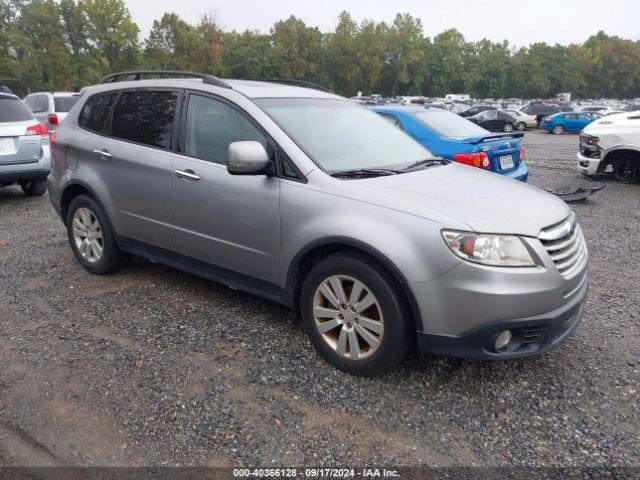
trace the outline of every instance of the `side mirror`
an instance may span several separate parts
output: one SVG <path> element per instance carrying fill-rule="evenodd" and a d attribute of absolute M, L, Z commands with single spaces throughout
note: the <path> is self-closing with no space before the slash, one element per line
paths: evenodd
<path fill-rule="evenodd" d="M 229 144 L 227 155 L 227 169 L 230 174 L 235 175 L 255 175 L 263 172 L 270 162 L 267 152 L 261 143 L 254 141 L 239 141 Z"/>

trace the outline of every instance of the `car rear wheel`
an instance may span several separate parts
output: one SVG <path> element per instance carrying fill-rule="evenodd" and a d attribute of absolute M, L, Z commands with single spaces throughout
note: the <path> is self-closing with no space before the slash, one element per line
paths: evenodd
<path fill-rule="evenodd" d="M 564 131 L 564 127 L 561 125 L 557 125 L 553 127 L 552 132 L 555 134 L 562 134 Z"/>
<path fill-rule="evenodd" d="M 517 130 L 520 131 L 525 131 L 527 126 L 525 122 L 518 122 L 518 124 L 516 126 Z"/>
<path fill-rule="evenodd" d="M 508 122 L 504 124 L 503 130 L 504 132 L 509 133 L 513 131 L 513 124 Z"/>
<path fill-rule="evenodd" d="M 66 222 L 68 237 L 72 250 L 78 261 L 85 269 L 96 274 L 106 274 L 118 269 L 128 257 L 118 249 L 105 214 L 94 199 L 85 195 L 80 195 L 72 200 L 67 211 Z"/>
<path fill-rule="evenodd" d="M 391 368 L 403 359 L 412 348 L 414 337 L 411 321 L 402 296 L 391 276 L 374 261 L 364 255 L 341 253 L 326 258 L 315 265 L 304 280 L 300 299 L 303 324 L 314 347 L 328 363 L 348 373 L 364 376 L 375 376 Z"/>
<path fill-rule="evenodd" d="M 22 182 L 20 185 L 23 191 L 24 195 L 29 197 L 36 196 L 41 196 L 45 193 L 47 189 L 47 185 L 46 180 L 37 180 L 33 181 Z"/>

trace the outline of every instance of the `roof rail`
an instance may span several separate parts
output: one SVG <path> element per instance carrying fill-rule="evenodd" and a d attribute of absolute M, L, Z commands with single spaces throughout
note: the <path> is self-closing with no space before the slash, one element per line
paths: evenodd
<path fill-rule="evenodd" d="M 311 82 L 303 80 L 289 79 L 250 79 L 253 80 L 273 83 L 277 83 L 308 88 L 318 90 L 329 93 L 333 93 L 332 91 L 318 84 Z"/>
<path fill-rule="evenodd" d="M 139 71 L 128 71 L 115 73 L 107 75 L 100 80 L 99 84 L 111 83 L 120 81 L 141 80 L 143 76 L 169 76 L 187 78 L 197 78 L 202 79 L 203 83 L 231 89 L 231 85 L 224 81 L 214 76 L 207 74 L 187 71 L 165 70 L 143 70 Z M 121 77 L 126 77 L 121 80 L 118 79 Z"/>

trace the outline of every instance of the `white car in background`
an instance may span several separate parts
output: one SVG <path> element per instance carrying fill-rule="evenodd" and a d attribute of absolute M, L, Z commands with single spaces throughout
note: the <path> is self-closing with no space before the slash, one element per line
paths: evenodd
<path fill-rule="evenodd" d="M 24 98 L 24 102 L 34 114 L 37 120 L 43 123 L 49 132 L 56 130 L 81 95 L 74 92 L 36 92 L 28 95 Z"/>
<path fill-rule="evenodd" d="M 610 115 L 596 120 L 583 129 L 580 135 L 580 144 L 578 156 L 578 166 L 581 172 L 587 175 L 605 174 L 609 173 L 614 175 L 617 179 L 626 183 L 640 182 L 640 111 Z"/>
<path fill-rule="evenodd" d="M 598 113 L 604 116 L 604 115 L 608 115 L 614 112 L 615 111 L 613 108 L 605 106 L 597 106 L 594 105 L 590 106 L 583 107 L 578 111 L 582 112 L 587 113 Z"/>
<path fill-rule="evenodd" d="M 516 109 L 507 109 L 503 111 L 511 114 L 516 117 L 517 121 L 515 128 L 520 131 L 523 131 L 527 128 L 535 128 L 537 125 L 537 120 L 535 115 L 528 114 Z"/>

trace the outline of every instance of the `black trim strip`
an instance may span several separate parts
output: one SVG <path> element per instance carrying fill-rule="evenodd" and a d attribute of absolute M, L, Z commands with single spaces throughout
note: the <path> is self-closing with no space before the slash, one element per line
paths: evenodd
<path fill-rule="evenodd" d="M 244 274 L 220 267 L 168 250 L 126 237 L 117 235 L 116 239 L 119 249 L 149 259 L 170 267 L 240 290 L 292 308 L 293 304 L 292 294 L 273 283 L 253 278 Z"/>

